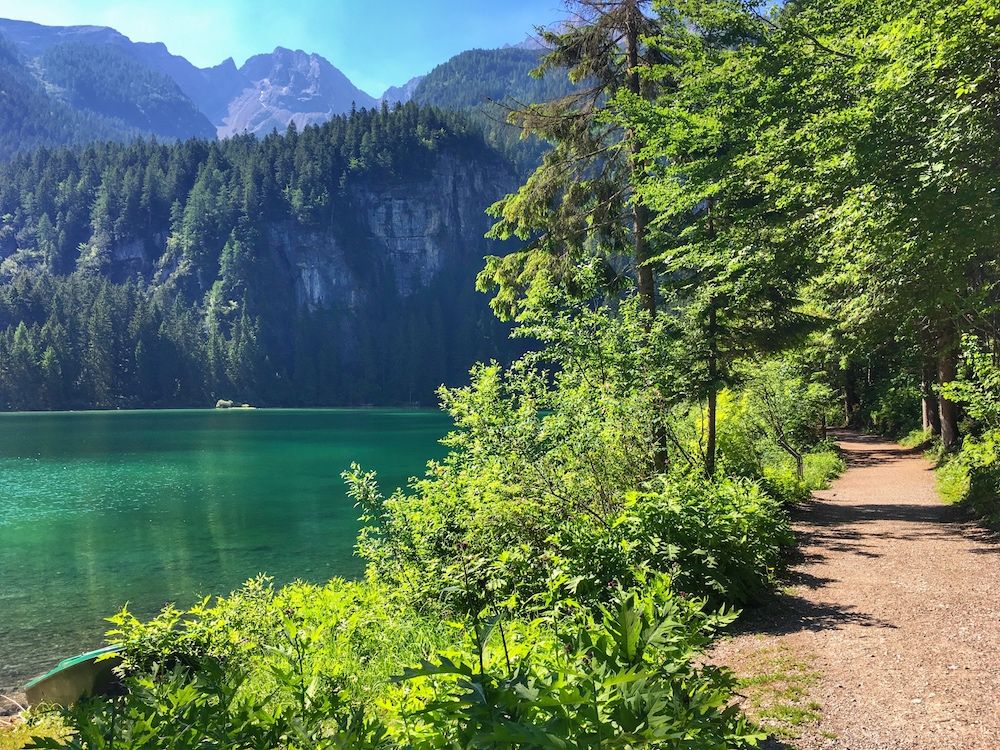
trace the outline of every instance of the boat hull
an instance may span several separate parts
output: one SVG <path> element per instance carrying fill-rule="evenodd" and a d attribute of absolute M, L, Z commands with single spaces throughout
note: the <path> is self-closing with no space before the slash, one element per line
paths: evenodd
<path fill-rule="evenodd" d="M 117 647 L 113 646 L 63 660 L 51 671 L 31 681 L 25 686 L 24 690 L 29 706 L 44 704 L 63 706 L 69 706 L 88 696 L 106 694 L 116 687 L 118 680 L 113 670 L 122 662 Z"/>

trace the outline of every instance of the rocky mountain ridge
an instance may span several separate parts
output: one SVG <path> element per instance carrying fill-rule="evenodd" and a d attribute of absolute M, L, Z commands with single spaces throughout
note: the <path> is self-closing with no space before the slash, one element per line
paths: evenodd
<path fill-rule="evenodd" d="M 219 138 L 247 132 L 259 135 L 286 129 L 291 122 L 299 126 L 318 124 L 357 108 L 368 108 L 383 104 L 405 103 L 418 95 L 427 75 L 418 75 L 401 85 L 388 88 L 378 99 L 357 87 L 343 73 L 321 55 L 279 47 L 269 53 L 254 55 L 239 67 L 231 57 L 213 67 L 199 68 L 181 56 L 172 54 L 163 43 L 136 42 L 112 28 L 97 26 L 48 26 L 26 21 L 0 19 L 0 34 L 19 55 L 17 76 L 32 81 L 40 93 L 52 99 L 47 108 L 67 107 L 109 120 L 100 127 L 93 126 L 93 138 L 106 138 L 111 131 L 124 139 L 138 134 L 172 138 L 211 137 L 212 129 Z M 45 60 L 59 57 L 74 74 L 76 89 L 68 90 L 46 67 Z M 87 97 L 100 88 L 110 88 L 124 100 L 104 109 L 92 105 Z M 116 68 L 128 69 L 128 84 L 106 80 L 107 58 L 114 58 Z M 88 66 L 72 65 L 75 57 L 100 61 Z M 50 145 L 70 144 L 74 140 L 49 136 Z M 527 42 L 504 48 L 513 51 L 526 49 Z M 30 148 L 37 139 L 28 139 Z"/>

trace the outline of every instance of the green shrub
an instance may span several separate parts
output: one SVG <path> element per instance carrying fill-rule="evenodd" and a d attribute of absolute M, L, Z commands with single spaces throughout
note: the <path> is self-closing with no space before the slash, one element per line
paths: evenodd
<path fill-rule="evenodd" d="M 944 500 L 951 503 L 962 503 L 993 527 L 1000 528 L 1000 431 L 990 430 L 980 438 L 966 437 L 959 452 L 949 457 L 945 457 L 938 471 L 938 489 Z"/>
<path fill-rule="evenodd" d="M 697 664 L 695 659 L 719 629 L 734 619 L 732 613 L 706 614 L 703 600 L 676 594 L 668 576 L 643 577 L 632 590 L 612 585 L 605 604 L 594 607 L 576 601 L 577 579 L 557 573 L 526 619 L 507 608 L 492 608 L 440 625 L 449 637 L 418 658 L 407 641 L 370 632 L 352 643 L 370 643 L 395 660 L 390 670 L 374 666 L 381 686 L 357 701 L 358 692 L 342 688 L 345 670 L 367 669 L 357 650 L 338 648 L 342 630 L 357 633 L 357 624 L 341 617 L 344 592 L 295 585 L 264 599 L 252 592 L 268 618 L 283 622 L 268 640 L 281 645 L 248 645 L 226 599 L 177 620 L 173 611 L 153 627 L 121 618 L 126 650 L 155 642 L 156 661 L 145 669 L 130 660 L 125 695 L 81 703 L 61 716 L 73 735 L 68 741 L 38 738 L 35 747 L 87 750 L 194 747 L 394 748 L 501 747 L 546 748 L 588 746 L 603 735 L 666 748 L 738 748 L 762 739 L 730 701 L 735 682 L 727 671 Z M 180 629 L 177 643 L 198 652 L 197 668 L 186 665 L 171 652 L 167 632 Z M 394 629 L 394 616 L 381 610 L 372 617 L 382 631 Z M 373 597 L 346 607 L 357 618 Z M 241 657 L 226 656 L 227 647 L 215 641 L 221 635 Z M 244 606 L 238 593 L 232 607 Z M 413 623 L 401 626 L 413 634 Z"/>
<path fill-rule="evenodd" d="M 117 747 L 132 750 L 155 750 L 172 748 L 297 748 L 369 750 L 387 747 L 384 730 L 377 721 L 369 721 L 363 714 L 344 710 L 335 695 L 310 685 L 299 703 L 283 705 L 267 698 L 250 698 L 240 689 L 244 678 L 238 668 L 209 667 L 206 662 L 197 671 L 178 666 L 166 672 L 156 668 L 149 675 L 134 675 L 126 680 L 126 692 L 120 697 L 83 701 L 61 715 L 72 732 L 68 738 L 37 738 L 30 747 L 52 750 L 112 750 Z M 294 675 L 283 676 L 291 688 Z"/>
<path fill-rule="evenodd" d="M 711 483 L 699 477 L 687 476 L 667 481 L 657 492 L 633 493 L 620 520 L 624 541 L 630 551 L 629 560 L 631 568 L 670 572 L 678 590 L 719 603 L 744 604 L 760 600 L 773 586 L 781 563 L 782 551 L 793 543 L 788 518 L 780 503 L 755 483 L 744 480 L 723 480 Z"/>
<path fill-rule="evenodd" d="M 324 585 L 297 583 L 275 590 L 267 578 L 252 579 L 230 596 L 201 602 L 185 612 L 169 606 L 149 622 L 140 621 L 125 610 L 110 619 L 115 626 L 108 638 L 124 645 L 123 671 L 129 675 L 142 675 L 179 666 L 198 672 L 220 668 L 242 673 L 241 695 L 268 696 L 275 705 L 294 704 L 297 695 L 278 677 L 293 661 L 296 669 L 350 706 L 361 706 L 379 699 L 391 676 L 397 673 L 401 664 L 418 661 L 449 642 L 452 632 L 440 619 L 415 610 L 392 591 L 368 581 L 350 582 L 335 579 Z"/>
<path fill-rule="evenodd" d="M 32 744 L 46 738 L 56 740 L 60 740 L 67 736 L 68 732 L 66 724 L 59 715 L 53 712 L 44 710 L 31 710 L 18 717 L 13 717 L 8 720 L 0 718 L 0 750 L 22 750 Z"/>
<path fill-rule="evenodd" d="M 899 444 L 905 448 L 914 449 L 924 446 L 928 446 L 933 442 L 933 437 L 929 431 L 922 428 L 917 428 L 912 430 L 899 439 Z"/>
<path fill-rule="evenodd" d="M 736 682 L 727 671 L 710 666 L 695 667 L 694 658 L 708 643 L 717 629 L 732 620 L 732 616 L 707 616 L 700 602 L 675 595 L 665 577 L 646 580 L 638 590 L 617 591 L 607 604 L 596 609 L 566 607 L 567 596 L 557 597 L 561 607 L 521 627 L 532 635 L 526 640 L 516 630 L 505 630 L 502 618 L 476 624 L 475 647 L 464 653 L 444 655 L 405 672 L 405 681 L 420 682 L 430 702 L 417 702 L 401 718 L 409 748 L 459 747 L 578 748 L 588 747 L 739 748 L 757 744 L 764 736 L 748 725 L 730 699 Z"/>
<path fill-rule="evenodd" d="M 845 465 L 838 451 L 827 443 L 822 443 L 803 455 L 803 476 L 799 479 L 794 462 L 787 457 L 781 458 L 773 458 L 763 469 L 762 484 L 770 494 L 788 505 L 793 505 L 807 500 L 813 491 L 827 487 L 831 481 L 844 471 Z"/>

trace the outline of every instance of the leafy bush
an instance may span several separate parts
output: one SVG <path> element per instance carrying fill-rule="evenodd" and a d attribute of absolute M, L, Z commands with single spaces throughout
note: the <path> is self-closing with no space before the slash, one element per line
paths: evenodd
<path fill-rule="evenodd" d="M 965 504 L 990 525 L 1000 529 L 1000 371 L 995 354 L 976 336 L 966 336 L 963 340 L 963 357 L 965 365 L 956 380 L 941 386 L 941 394 L 962 406 L 965 416 L 963 431 L 967 433 L 959 450 L 952 455 L 942 455 L 938 473 L 938 488 L 943 498 L 948 502 Z"/>
<path fill-rule="evenodd" d="M 943 498 L 949 502 L 966 504 L 973 512 L 995 528 L 1000 528 L 1000 431 L 990 430 L 980 438 L 968 436 L 964 439 L 961 451 L 950 457 L 946 457 L 938 472 L 938 488 Z"/>
<path fill-rule="evenodd" d="M 533 636 L 522 641 L 516 633 L 505 633 L 503 620 L 490 620 L 485 631 L 478 626 L 472 653 L 445 655 L 405 672 L 405 680 L 424 682 L 434 699 L 405 715 L 407 745 L 417 748 L 466 747 L 573 748 L 652 746 L 666 748 L 737 748 L 755 744 L 764 737 L 748 726 L 729 699 L 735 684 L 729 672 L 710 666 L 695 667 L 693 660 L 717 629 L 731 620 L 732 616 L 707 616 L 700 602 L 675 596 L 666 578 L 647 580 L 640 589 L 620 592 L 597 610 L 569 606 L 566 615 L 554 610 L 525 626 Z M 501 643 L 490 651 L 490 638 Z"/>
<path fill-rule="evenodd" d="M 941 387 L 942 395 L 962 405 L 972 423 L 981 429 L 989 430 L 1000 429 L 1000 368 L 996 361 L 994 352 L 988 350 L 979 338 L 967 335 L 963 340 L 963 356 L 966 366 L 958 379 Z"/>
<path fill-rule="evenodd" d="M 899 439 L 900 446 L 912 449 L 931 444 L 933 440 L 931 432 L 922 428 L 918 428 L 912 430 Z"/>
<path fill-rule="evenodd" d="M 527 620 L 493 608 L 448 625 L 453 642 L 404 669 L 406 662 L 397 664 L 395 681 L 386 680 L 380 699 L 353 704 L 331 686 L 337 665 L 331 662 L 314 669 L 323 639 L 310 641 L 304 652 L 288 651 L 286 661 L 267 664 L 275 683 L 274 691 L 247 690 L 262 662 L 203 662 L 196 668 L 156 665 L 127 677 L 128 690 L 122 697 L 85 702 L 63 714 L 74 735 L 68 742 L 39 738 L 35 747 L 76 749 L 198 747 L 393 748 L 505 747 L 538 748 L 580 748 L 602 746 L 614 737 L 632 746 L 649 744 L 665 748 L 739 748 L 763 738 L 747 724 L 730 700 L 735 681 L 724 669 L 695 665 L 695 657 L 734 614 L 706 614 L 703 601 L 675 594 L 668 577 L 654 575 L 628 591 L 617 586 L 604 605 L 594 608 L 574 601 L 575 580 L 563 575 L 555 577 Z M 201 610 L 195 618 L 211 631 L 224 616 L 225 601 L 219 607 Z M 267 605 L 274 617 L 282 616 L 274 599 Z M 295 700 L 275 700 L 279 691 Z"/>
<path fill-rule="evenodd" d="M 824 441 L 803 455 L 803 476 L 799 477 L 795 466 L 791 459 L 774 460 L 764 467 L 762 482 L 768 493 L 789 505 L 801 502 L 809 498 L 813 491 L 827 487 L 830 481 L 840 474 L 845 468 L 844 462 L 834 445 Z"/>
<path fill-rule="evenodd" d="M 186 612 L 168 606 L 156 618 L 144 623 L 125 610 L 110 619 L 115 626 L 107 635 L 123 645 L 124 658 L 122 669 L 126 675 L 147 675 L 158 669 L 181 667 L 197 672 L 219 668 L 243 673 L 242 693 L 253 695 L 268 695 L 276 706 L 299 702 L 299 692 L 313 682 L 349 706 L 360 707 L 380 698 L 391 677 L 398 673 L 401 664 L 418 661 L 449 642 L 452 632 L 438 618 L 417 612 L 390 590 L 366 581 L 350 582 L 335 579 L 322 586 L 297 583 L 275 590 L 267 578 L 256 578 L 226 598 L 200 602 Z"/>
<path fill-rule="evenodd" d="M 157 667 L 149 675 L 133 676 L 126 681 L 127 691 L 119 698 L 84 701 L 63 714 L 72 731 L 70 738 L 39 738 L 29 747 L 53 750 L 110 750 L 124 747 L 133 750 L 168 748 L 336 748 L 363 750 L 386 747 L 384 731 L 376 722 L 368 722 L 361 714 L 344 712 L 331 694 L 311 688 L 296 706 L 276 704 L 266 697 L 250 699 L 239 689 L 243 678 L 238 669 L 210 668 L 204 664 L 195 672 L 179 666 L 162 674 Z"/>
<path fill-rule="evenodd" d="M 58 714 L 44 710 L 31 710 L 19 716 L 8 719 L 0 718 L 0 750 L 21 750 L 33 743 L 45 738 L 58 739 L 64 738 L 68 733 L 66 725 Z"/>
<path fill-rule="evenodd" d="M 618 523 L 623 530 L 624 544 L 630 551 L 630 566 L 634 571 L 647 569 L 670 572 L 677 590 L 715 601 L 743 604 L 761 599 L 775 582 L 783 548 L 792 545 L 790 526 L 780 503 L 762 491 L 759 485 L 745 480 L 728 480 L 712 483 L 698 477 L 688 476 L 666 482 L 658 492 L 634 493 Z"/>

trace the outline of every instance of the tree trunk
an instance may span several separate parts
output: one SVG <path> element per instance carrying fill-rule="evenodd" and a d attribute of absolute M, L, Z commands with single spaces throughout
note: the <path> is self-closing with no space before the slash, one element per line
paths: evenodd
<path fill-rule="evenodd" d="M 923 363 L 921 388 L 922 394 L 922 425 L 924 431 L 936 436 L 941 434 L 941 423 L 938 399 L 933 389 L 936 378 L 934 363 L 926 357 Z"/>
<path fill-rule="evenodd" d="M 957 373 L 958 345 L 957 334 L 953 324 L 949 321 L 943 329 L 938 342 L 938 352 L 937 373 L 939 386 L 955 380 Z M 938 396 L 941 441 L 945 450 L 953 450 L 958 445 L 958 410 L 956 404 L 943 396 Z"/>
<path fill-rule="evenodd" d="M 784 439 L 778 438 L 779 445 L 795 460 L 796 466 L 797 477 L 800 481 L 804 479 L 804 458 L 801 452 L 792 447 L 793 446 Z"/>
<path fill-rule="evenodd" d="M 643 309 L 654 317 L 657 309 L 654 271 L 649 263 L 650 257 L 648 241 L 649 210 L 639 200 L 635 199 L 632 208 L 634 255 L 637 271 L 638 292 Z M 626 39 L 628 63 L 627 86 L 631 93 L 638 95 L 642 92 L 639 71 L 639 56 L 638 19 L 632 19 L 627 24 Z M 628 134 L 629 148 L 631 155 L 631 176 L 633 190 L 644 177 L 644 165 L 639 158 L 643 145 L 631 130 Z"/>
<path fill-rule="evenodd" d="M 716 469 L 717 415 L 718 381 L 718 370 L 716 332 L 717 316 L 714 301 L 710 305 L 709 318 L 709 360 L 708 365 L 709 387 L 708 393 L 706 443 L 705 459 L 706 463 L 705 469 L 708 477 L 713 477 Z"/>
<path fill-rule="evenodd" d="M 635 197 L 634 191 L 644 177 L 645 166 L 639 157 L 644 145 L 630 129 L 626 135 L 630 155 L 631 180 L 633 191 L 632 219 L 633 225 L 633 247 L 637 278 L 637 291 L 642 309 L 649 314 L 649 326 L 657 312 L 656 286 L 654 269 L 649 262 L 651 257 L 648 244 L 649 209 Z M 626 51 L 628 60 L 627 87 L 634 94 L 639 95 L 641 91 L 639 68 L 639 18 L 633 17 L 626 23 Z M 667 445 L 668 440 L 665 425 L 658 419 L 653 426 L 653 460 L 655 473 L 665 473 L 669 460 Z M 657 409 L 665 418 L 665 405 Z M 636 4 L 635 13 L 641 12 Z"/>
<path fill-rule="evenodd" d="M 634 202 L 633 209 L 634 252 L 637 267 L 638 291 L 642 307 L 652 318 L 657 313 L 657 306 L 654 271 L 650 263 L 650 256 L 647 239 L 648 215 L 648 209 L 639 202 Z"/>
<path fill-rule="evenodd" d="M 706 475 L 710 478 L 714 477 L 716 469 L 716 445 L 717 399 L 718 395 L 714 384 L 712 384 L 708 393 L 707 408 L 706 446 L 705 453 L 705 467 Z"/>
<path fill-rule="evenodd" d="M 858 427 L 858 416 L 860 412 L 860 402 L 854 377 L 856 370 L 852 367 L 848 367 L 844 373 L 844 401 L 845 423 L 845 427 Z"/>

